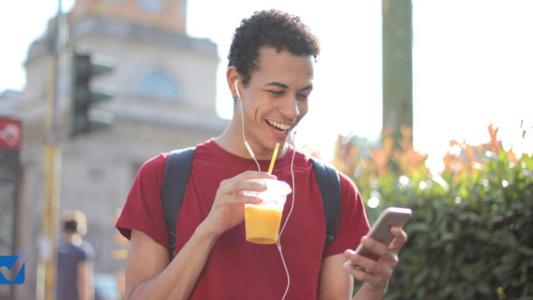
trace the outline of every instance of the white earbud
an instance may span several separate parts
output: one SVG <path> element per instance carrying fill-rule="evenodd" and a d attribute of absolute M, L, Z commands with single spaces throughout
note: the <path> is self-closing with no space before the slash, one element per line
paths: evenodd
<path fill-rule="evenodd" d="M 234 87 L 237 99 L 240 100 L 241 100 L 240 93 L 238 87 L 238 81 L 240 80 L 235 80 L 234 83 Z"/>

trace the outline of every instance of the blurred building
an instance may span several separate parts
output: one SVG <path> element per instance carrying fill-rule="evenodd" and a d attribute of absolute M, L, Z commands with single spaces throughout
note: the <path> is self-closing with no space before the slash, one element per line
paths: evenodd
<path fill-rule="evenodd" d="M 216 45 L 209 40 L 189 37 L 186 33 L 186 0 L 78 0 L 68 15 L 68 32 L 62 31 L 67 37 L 67 44 L 59 56 L 58 105 L 62 121 L 69 115 L 70 57 L 72 50 L 100 54 L 112 59 L 115 67 L 113 72 L 99 80 L 95 85 L 112 91 L 116 97 L 109 103 L 101 104 L 100 109 L 115 113 L 115 122 L 111 129 L 71 139 L 67 137 L 62 140 L 62 160 L 60 186 L 61 209 L 77 208 L 85 212 L 88 218 L 88 233 L 85 237 L 96 249 L 95 273 L 114 273 L 124 265 L 123 252 L 115 250 L 125 247 L 117 241 L 113 222 L 115 215 L 123 204 L 138 168 L 146 159 L 161 152 L 195 144 L 220 133 L 227 122 L 218 118 L 215 111 L 216 71 L 219 62 Z M 25 66 L 27 82 L 21 94 L 3 94 L 4 98 L 18 101 L 16 107 L 10 106 L 10 110 L 23 120 L 23 147 L 21 155 L 23 170 L 18 219 L 27 220 L 19 223 L 17 236 L 19 253 L 26 258 L 26 284 L 17 287 L 17 299 L 34 299 L 37 282 L 36 273 L 40 252 L 45 169 L 43 163 L 43 147 L 46 135 L 46 122 L 53 76 L 51 72 L 53 63 L 51 50 L 54 40 L 55 19 L 51 19 L 45 33 L 30 46 Z"/>
<path fill-rule="evenodd" d="M 12 90 L 6 90 L 1 93 L 0 94 L 0 114 L 3 116 L 10 116 L 17 115 L 18 113 L 17 109 L 19 105 L 23 98 L 23 96 L 21 92 Z"/>

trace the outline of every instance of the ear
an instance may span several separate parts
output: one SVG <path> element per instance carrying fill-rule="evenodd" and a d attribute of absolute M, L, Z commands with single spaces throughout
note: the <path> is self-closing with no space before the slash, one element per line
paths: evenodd
<path fill-rule="evenodd" d="M 237 99 L 237 92 L 235 89 L 235 82 L 238 81 L 240 82 L 240 76 L 235 67 L 231 66 L 227 69 L 226 77 L 228 86 L 234 99 Z"/>

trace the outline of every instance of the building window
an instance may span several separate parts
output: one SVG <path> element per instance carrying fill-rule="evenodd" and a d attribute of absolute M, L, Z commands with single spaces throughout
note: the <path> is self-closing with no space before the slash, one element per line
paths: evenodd
<path fill-rule="evenodd" d="M 179 101 L 182 95 L 180 89 L 171 78 L 166 73 L 159 71 L 155 71 L 142 76 L 138 85 L 138 92 L 142 97 L 151 98 L 155 98 L 165 100 L 175 101 Z"/>
<path fill-rule="evenodd" d="M 159 13 L 163 11 L 164 5 L 165 0 L 138 0 L 139 6 L 144 10 L 154 13 Z"/>

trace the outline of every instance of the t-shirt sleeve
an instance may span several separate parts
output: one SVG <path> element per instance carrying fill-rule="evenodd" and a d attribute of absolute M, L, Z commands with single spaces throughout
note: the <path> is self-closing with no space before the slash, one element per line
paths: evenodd
<path fill-rule="evenodd" d="M 125 204 L 116 224 L 117 228 L 123 236 L 130 239 L 132 230 L 137 230 L 149 235 L 152 239 L 166 248 L 168 247 L 168 236 L 166 226 L 164 219 L 160 197 L 160 189 L 166 162 L 166 154 L 161 154 L 147 161 L 142 165 L 137 174 L 134 182 L 130 190 Z"/>
<path fill-rule="evenodd" d="M 341 188 L 341 207 L 340 218 L 335 239 L 326 249 L 325 254 L 326 257 L 344 252 L 347 249 L 354 249 L 359 245 L 361 238 L 369 231 L 369 225 L 361 195 L 352 180 L 347 177 L 343 174 L 339 173 L 340 184 Z"/>

